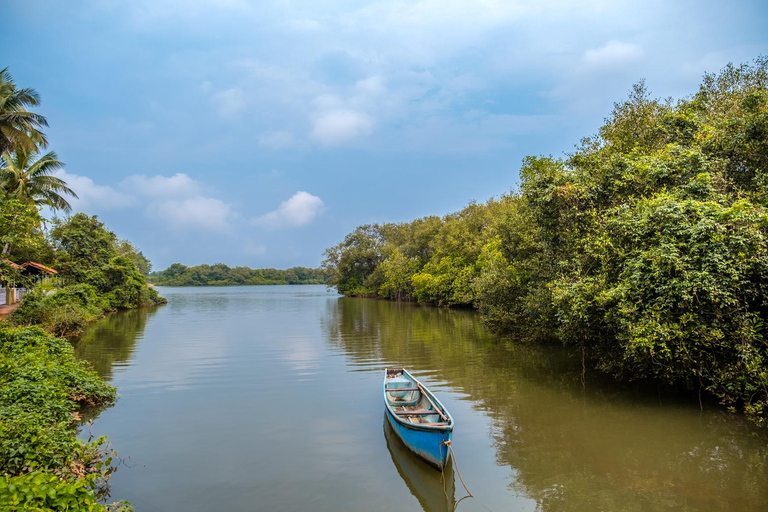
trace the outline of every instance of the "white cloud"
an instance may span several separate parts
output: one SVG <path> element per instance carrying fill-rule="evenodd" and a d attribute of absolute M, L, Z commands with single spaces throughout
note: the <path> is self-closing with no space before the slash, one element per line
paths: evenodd
<path fill-rule="evenodd" d="M 331 146 L 339 145 L 352 139 L 370 134 L 373 128 L 373 122 L 370 116 L 366 113 L 347 109 L 338 109 L 324 112 L 317 115 L 314 119 L 311 137 L 324 145 Z"/>
<path fill-rule="evenodd" d="M 170 200 L 152 203 L 147 208 L 147 212 L 150 216 L 166 223 L 174 230 L 197 230 L 218 232 L 223 231 L 228 231 L 232 229 L 231 221 L 234 215 L 230 206 L 222 201 L 217 199 L 199 196 L 176 200 Z"/>
<path fill-rule="evenodd" d="M 285 149 L 294 146 L 296 142 L 292 134 L 285 131 L 269 131 L 261 134 L 258 138 L 258 145 L 274 149 Z"/>
<path fill-rule="evenodd" d="M 164 224 L 173 231 L 182 231 L 191 229 L 218 232 L 232 230 L 232 220 L 237 216 L 230 205 L 219 199 L 203 196 L 203 185 L 183 172 L 171 176 L 155 175 L 156 176 L 135 175 L 125 178 L 121 183 L 122 188 L 143 201 L 145 213 L 149 218 Z"/>
<path fill-rule="evenodd" d="M 178 173 L 172 176 L 167 176 L 157 175 L 153 176 L 139 175 L 133 175 L 124 179 L 121 184 L 122 187 L 130 190 L 135 194 L 148 197 L 172 198 L 185 197 L 199 195 L 202 187 L 198 182 L 189 176 L 183 173 Z"/>
<path fill-rule="evenodd" d="M 65 181 L 78 195 L 80 199 L 68 199 L 75 210 L 102 211 L 129 207 L 143 208 L 148 218 L 165 225 L 173 231 L 180 231 L 193 229 L 202 231 L 225 232 L 231 231 L 233 222 L 237 216 L 230 205 L 219 199 L 204 196 L 200 193 L 203 188 L 201 184 L 184 173 L 167 176 L 158 175 L 154 176 L 136 175 L 127 177 L 121 182 L 118 190 L 106 185 L 98 185 L 89 177 L 72 174 L 60 169 L 55 175 Z"/>
<path fill-rule="evenodd" d="M 635 44 L 622 42 L 617 40 L 612 40 L 599 48 L 587 50 L 582 57 L 583 62 L 588 65 L 594 67 L 606 67 L 621 66 L 635 61 L 639 59 L 643 56 L 643 51 L 641 47 Z"/>
<path fill-rule="evenodd" d="M 110 210 L 123 208 L 129 206 L 134 202 L 134 198 L 127 194 L 117 191 L 111 187 L 106 185 L 98 185 L 89 177 L 69 173 L 62 169 L 55 171 L 54 175 L 66 182 L 67 186 L 77 194 L 78 198 L 65 197 L 70 203 L 75 211 L 95 208 L 101 210 Z"/>
<path fill-rule="evenodd" d="M 355 84 L 355 88 L 359 93 L 368 97 L 374 97 L 385 93 L 386 91 L 382 77 L 378 76 L 372 76 L 365 79 L 357 81 Z"/>
<path fill-rule="evenodd" d="M 369 135 L 373 131 L 374 121 L 370 112 L 377 110 L 381 111 L 393 105 L 386 98 L 388 91 L 381 76 L 373 75 L 363 79 L 356 81 L 345 98 L 335 94 L 325 94 L 315 97 L 312 102 L 315 108 L 315 114 L 311 117 L 312 129 L 310 135 L 312 139 L 326 146 L 338 146 L 357 138 Z"/>
<path fill-rule="evenodd" d="M 276 228 L 283 227 L 298 227 L 306 225 L 312 222 L 322 211 L 324 204 L 322 200 L 318 197 L 303 191 L 298 191 L 292 197 L 280 204 L 277 209 L 253 220 L 254 224 Z"/>
<path fill-rule="evenodd" d="M 235 87 L 219 92 L 213 95 L 212 100 L 219 116 L 226 119 L 236 117 L 246 108 L 247 104 L 245 94 L 240 87 Z"/>

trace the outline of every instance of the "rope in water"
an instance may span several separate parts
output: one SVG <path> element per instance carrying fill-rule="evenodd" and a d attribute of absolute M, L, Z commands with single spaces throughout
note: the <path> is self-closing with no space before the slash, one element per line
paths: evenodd
<path fill-rule="evenodd" d="M 455 504 L 453 510 L 455 511 L 460 503 L 467 498 L 471 498 L 475 500 L 482 507 L 489 512 L 494 512 L 474 496 L 468 488 L 464 481 L 458 466 L 458 463 L 454 452 L 452 446 L 451 440 L 445 440 L 440 443 L 447 446 L 451 456 L 453 458 L 453 462 L 457 475 L 458 475 L 462 485 L 467 493 L 467 495 L 458 500 Z M 445 482 L 443 477 L 444 493 L 447 499 L 447 494 L 445 490 Z"/>

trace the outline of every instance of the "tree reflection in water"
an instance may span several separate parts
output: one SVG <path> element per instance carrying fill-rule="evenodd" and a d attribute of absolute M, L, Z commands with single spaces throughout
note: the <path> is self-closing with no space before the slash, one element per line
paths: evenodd
<path fill-rule="evenodd" d="M 157 312 L 157 308 L 142 308 L 134 310 L 129 310 L 106 315 L 105 317 L 90 325 L 81 336 L 73 340 L 74 349 L 77 357 L 89 361 L 97 373 L 106 380 L 111 380 L 114 366 L 118 367 L 130 361 L 135 349 L 137 341 L 141 338 L 148 319 Z"/>
<path fill-rule="evenodd" d="M 443 382 L 455 392 L 466 395 L 476 411 L 489 415 L 494 425 L 492 433 L 498 465 L 510 467 L 515 475 L 511 491 L 535 500 L 540 511 L 642 510 L 768 510 L 768 436 L 740 418 L 716 408 L 700 410 L 696 401 L 687 396 L 648 392 L 636 386 L 621 386 L 595 373 L 587 372 L 585 390 L 581 385 L 581 361 L 570 357 L 561 347 L 533 346 L 492 337 L 483 329 L 474 313 L 374 300 L 345 298 L 331 303 L 323 325 L 330 344 L 344 353 L 355 367 L 403 366 Z M 462 468 L 463 473 L 482 474 L 482 468 Z"/>

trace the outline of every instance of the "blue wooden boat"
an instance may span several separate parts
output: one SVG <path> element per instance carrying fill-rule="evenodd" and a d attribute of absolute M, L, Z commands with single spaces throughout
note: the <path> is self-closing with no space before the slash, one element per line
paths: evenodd
<path fill-rule="evenodd" d="M 396 434 L 410 450 L 433 466 L 441 470 L 445 469 L 449 456 L 449 448 L 445 443 L 451 440 L 454 423 L 450 414 L 434 395 L 424 386 L 404 369 L 386 369 L 383 388 L 387 418 Z"/>

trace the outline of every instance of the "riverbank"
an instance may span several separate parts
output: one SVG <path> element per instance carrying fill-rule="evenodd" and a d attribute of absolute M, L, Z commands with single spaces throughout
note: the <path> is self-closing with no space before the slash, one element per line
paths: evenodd
<path fill-rule="evenodd" d="M 140 281 L 131 284 L 132 289 L 127 286 L 123 289 L 115 290 L 120 293 L 115 299 L 113 294 L 100 294 L 96 288 L 88 284 L 77 284 L 54 290 L 49 293 L 37 291 L 27 294 L 17 308 L 8 318 L 11 323 L 18 326 L 38 325 L 54 336 L 70 337 L 78 335 L 91 323 L 107 314 L 122 310 L 156 306 L 167 302 L 155 289 Z"/>
<path fill-rule="evenodd" d="M 52 334 L 71 336 L 78 334 L 91 323 L 118 310 L 109 309 L 109 301 L 87 285 L 74 285 L 45 294 L 39 292 L 27 294 L 22 302 L 0 308 L 14 324 L 29 324 L 25 327 L 8 327 L 9 320 L 0 322 L 0 386 L 4 391 L 0 397 L 0 508 L 9 512 L 33 510 L 40 512 L 67 510 L 86 510 L 90 512 L 129 512 L 133 510 L 129 503 L 123 501 L 105 505 L 99 503 L 108 495 L 109 478 L 116 469 L 116 453 L 111 448 L 105 436 L 83 442 L 77 438 L 81 407 L 108 406 L 116 400 L 116 389 L 105 382 L 93 371 L 88 363 L 75 357 L 73 347 L 67 339 Z M 154 291 L 145 287 L 150 298 L 139 302 L 138 308 L 167 302 Z"/>
<path fill-rule="evenodd" d="M 114 469 L 114 453 L 103 437 L 90 442 L 82 442 L 77 439 L 78 410 L 82 405 L 94 406 L 112 403 L 116 397 L 116 389 L 105 383 L 82 361 L 77 360 L 69 341 L 51 336 L 38 327 L 0 329 L 0 403 L 0 508 L 8 512 L 34 510 L 38 511 L 85 510 L 91 512 L 132 510 L 127 504 L 100 505 L 99 500 Z"/>

